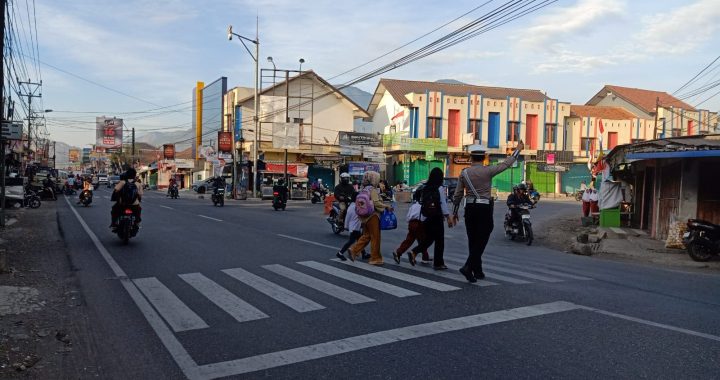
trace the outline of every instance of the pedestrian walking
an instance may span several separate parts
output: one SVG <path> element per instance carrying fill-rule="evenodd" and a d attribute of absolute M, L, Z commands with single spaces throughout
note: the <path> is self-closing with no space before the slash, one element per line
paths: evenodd
<path fill-rule="evenodd" d="M 462 171 L 454 196 L 453 223 L 457 223 L 459 208 L 464 196 L 466 203 L 464 214 L 469 251 L 465 265 L 459 270 L 471 284 L 485 277 L 482 266 L 482 256 L 493 228 L 493 200 L 491 194 L 491 186 L 492 178 L 512 165 L 524 148 L 524 144 L 520 140 L 515 151 L 504 162 L 491 166 L 483 166 L 486 150 L 484 146 L 476 144 L 469 147 L 472 165 Z"/>
<path fill-rule="evenodd" d="M 366 171 L 362 180 L 362 188 L 356 197 L 356 212 L 361 219 L 363 232 L 361 236 L 350 249 L 350 254 L 357 258 L 360 253 L 369 243 L 371 246 L 369 264 L 379 266 L 384 264 L 382 256 L 380 252 L 381 237 L 380 224 L 380 213 L 389 207 L 384 204 L 381 200 L 377 189 L 380 179 L 380 173 L 373 171 Z"/>
<path fill-rule="evenodd" d="M 453 228 L 454 224 L 454 220 L 451 216 L 448 208 L 446 190 L 443 185 L 443 173 L 441 169 L 436 167 L 431 170 L 427 181 L 422 190 L 421 199 L 421 214 L 424 218 L 423 225 L 424 236 L 418 245 L 411 250 L 408 254 L 411 265 L 416 265 L 416 257 L 418 253 L 426 251 L 430 245 L 434 245 L 433 269 L 438 270 L 448 269 L 444 262 L 444 220 L 447 220 L 448 226 Z"/>
<path fill-rule="evenodd" d="M 422 193 L 421 189 L 417 189 L 413 195 L 413 202 L 409 208 L 406 218 L 408 225 L 408 232 L 404 241 L 399 245 L 397 249 L 393 251 L 393 257 L 398 264 L 400 263 L 400 258 L 412 245 L 416 240 L 419 244 L 424 238 L 423 218 L 421 214 L 421 206 L 420 202 Z M 427 249 L 424 249 L 422 256 L 422 262 L 430 262 L 429 255 Z M 410 252 L 408 252 L 408 256 L 410 256 Z"/>
<path fill-rule="evenodd" d="M 339 259 L 346 262 L 345 252 L 359 239 L 362 234 L 361 222 L 356 212 L 356 208 L 353 197 L 352 201 L 346 211 L 345 222 L 344 226 L 350 233 L 348 240 L 336 254 Z M 363 249 L 363 259 L 369 258 L 369 256 Z M 354 255 L 348 254 L 351 261 L 355 260 Z"/>

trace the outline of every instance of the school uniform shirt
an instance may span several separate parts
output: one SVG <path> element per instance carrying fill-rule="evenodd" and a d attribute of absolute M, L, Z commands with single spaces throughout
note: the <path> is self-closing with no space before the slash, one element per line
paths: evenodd
<path fill-rule="evenodd" d="M 440 197 L 441 209 L 443 216 L 447 217 L 449 214 L 449 209 L 447 199 L 446 190 L 444 186 L 440 186 L 438 189 L 439 195 Z M 417 217 L 413 218 L 421 221 L 426 221 L 426 217 L 422 215 L 421 210 L 422 205 L 418 202 L 413 204 L 413 205 L 418 204 L 417 211 Z M 409 209 L 407 220 L 408 222 L 413 219 L 410 219 L 410 211 Z"/>
<path fill-rule="evenodd" d="M 361 222 L 356 212 L 355 202 L 351 203 L 346 212 L 345 223 L 345 227 L 349 232 L 356 231 L 361 231 Z"/>

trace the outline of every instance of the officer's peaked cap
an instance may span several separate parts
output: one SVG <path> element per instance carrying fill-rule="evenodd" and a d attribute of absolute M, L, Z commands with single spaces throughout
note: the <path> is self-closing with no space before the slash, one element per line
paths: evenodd
<path fill-rule="evenodd" d="M 480 144 L 473 144 L 468 147 L 468 150 L 471 155 L 484 155 L 486 151 L 487 150 L 485 146 Z"/>

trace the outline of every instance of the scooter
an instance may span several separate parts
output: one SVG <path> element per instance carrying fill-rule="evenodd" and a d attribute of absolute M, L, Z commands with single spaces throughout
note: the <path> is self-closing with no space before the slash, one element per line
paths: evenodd
<path fill-rule="evenodd" d="M 178 187 L 175 183 L 175 185 L 172 185 L 169 190 L 169 195 L 171 199 L 177 199 L 179 196 Z"/>
<path fill-rule="evenodd" d="M 286 206 L 286 200 L 281 197 L 279 192 L 274 190 L 273 194 L 273 198 L 272 205 L 275 211 L 277 211 L 280 209 L 285 210 Z"/>
<path fill-rule="evenodd" d="M 517 238 L 525 238 L 527 246 L 531 245 L 534 237 L 533 235 L 532 226 L 530 219 L 529 209 L 534 208 L 534 206 L 529 204 L 521 204 L 523 205 L 516 206 L 521 219 L 520 223 L 516 220 L 511 221 L 512 217 L 512 213 L 510 211 L 506 214 L 504 224 L 505 234 L 510 240 L 514 240 Z"/>
<path fill-rule="evenodd" d="M 31 190 L 26 190 L 24 194 L 24 205 L 25 205 L 33 209 L 38 208 L 41 206 L 41 201 L 39 197 Z"/>
<path fill-rule="evenodd" d="M 129 239 L 136 236 L 139 230 L 139 228 L 135 221 L 136 219 L 131 208 L 125 208 L 118 221 L 118 225 L 116 233 L 125 245 L 129 244 Z"/>
<path fill-rule="evenodd" d="M 327 192 L 324 190 L 314 190 L 312 191 L 311 202 L 312 204 L 321 203 L 325 200 L 326 194 Z"/>
<path fill-rule="evenodd" d="M 92 191 L 88 190 L 83 190 L 80 196 L 80 201 L 83 206 L 88 207 L 92 202 L 93 195 Z"/>
<path fill-rule="evenodd" d="M 219 188 L 212 194 L 211 198 L 214 205 L 215 206 L 223 207 L 224 205 L 225 189 L 223 188 Z"/>
<path fill-rule="evenodd" d="M 688 230 L 683 234 L 683 244 L 685 245 L 689 255 L 694 261 L 704 262 L 710 260 L 713 256 L 720 255 L 720 226 L 703 220 L 695 219 L 689 219 L 687 223 Z"/>
<path fill-rule="evenodd" d="M 327 220 L 330 224 L 334 234 L 339 234 L 345 230 L 344 225 L 340 219 L 340 204 L 337 202 L 333 202 L 331 210 L 329 216 Z"/>

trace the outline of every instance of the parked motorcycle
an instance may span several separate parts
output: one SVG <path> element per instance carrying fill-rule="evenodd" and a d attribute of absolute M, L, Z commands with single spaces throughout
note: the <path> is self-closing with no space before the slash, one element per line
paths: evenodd
<path fill-rule="evenodd" d="M 118 226 L 116 232 L 118 236 L 126 246 L 129 242 L 129 239 L 136 236 L 139 230 L 139 228 L 135 221 L 136 219 L 131 208 L 125 208 L 118 221 Z"/>
<path fill-rule="evenodd" d="M 690 257 L 695 261 L 703 262 L 708 261 L 715 255 L 720 255 L 720 226 L 703 220 L 695 219 L 689 219 L 687 223 L 688 230 L 683 234 L 683 242 L 687 250 Z"/>
<path fill-rule="evenodd" d="M 337 202 L 333 202 L 331 210 L 329 216 L 327 220 L 330 224 L 334 234 L 338 234 L 344 231 L 344 225 L 340 219 L 340 204 Z"/>
<path fill-rule="evenodd" d="M 26 190 L 24 194 L 24 205 L 34 209 L 37 208 L 41 207 L 41 202 L 40 198 L 36 195 L 36 193 L 31 190 Z"/>
<path fill-rule="evenodd" d="M 326 195 L 327 191 L 323 190 L 314 190 L 312 191 L 311 202 L 313 204 L 320 203 L 324 202 Z"/>
<path fill-rule="evenodd" d="M 88 190 L 83 190 L 80 196 L 80 201 L 83 206 L 88 207 L 92 202 L 93 195 L 92 191 Z"/>
<path fill-rule="evenodd" d="M 169 195 L 171 199 L 177 199 L 179 196 L 178 186 L 175 184 L 176 185 L 172 185 L 169 190 Z"/>
<path fill-rule="evenodd" d="M 42 187 L 35 191 L 35 192 L 38 197 L 42 200 L 57 200 L 56 196 L 52 189 L 50 188 Z"/>
<path fill-rule="evenodd" d="M 273 195 L 273 199 L 272 204 L 275 211 L 277 211 L 280 209 L 285 210 L 286 206 L 286 200 L 281 197 L 279 192 L 274 190 Z"/>
<path fill-rule="evenodd" d="M 225 189 L 224 188 L 220 188 L 212 194 L 211 198 L 214 205 L 215 206 L 220 206 L 220 207 L 224 206 Z"/>
<path fill-rule="evenodd" d="M 509 210 L 505 217 L 504 226 L 506 236 L 511 240 L 515 240 L 517 238 L 524 238 L 529 246 L 532 244 L 533 238 L 532 224 L 531 223 L 529 209 L 534 208 L 534 206 L 529 204 L 523 204 L 518 206 L 517 206 L 519 217 L 520 215 L 520 222 L 516 219 L 512 221 L 512 214 Z"/>

